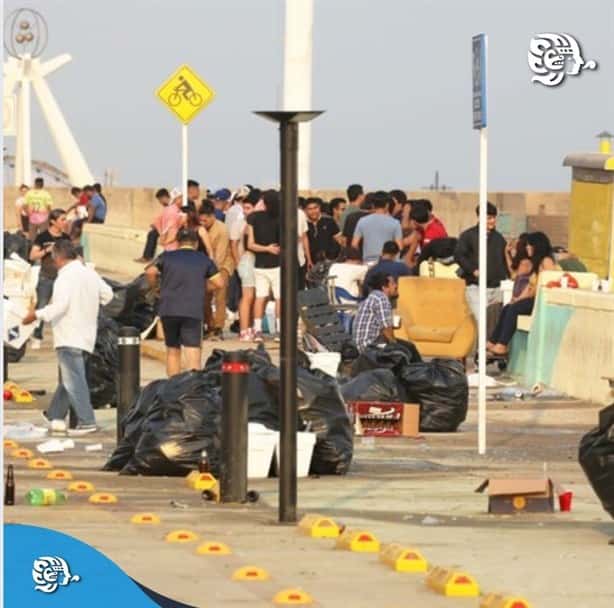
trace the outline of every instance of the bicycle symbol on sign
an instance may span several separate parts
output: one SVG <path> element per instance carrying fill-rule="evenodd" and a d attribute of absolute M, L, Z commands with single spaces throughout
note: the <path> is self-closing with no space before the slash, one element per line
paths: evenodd
<path fill-rule="evenodd" d="M 172 94 L 168 98 L 168 102 L 171 107 L 177 106 L 181 103 L 182 98 L 188 101 L 192 106 L 197 107 L 201 105 L 203 101 L 202 96 L 196 92 L 185 78 L 184 76 L 179 76 L 180 83 L 175 87 Z"/>

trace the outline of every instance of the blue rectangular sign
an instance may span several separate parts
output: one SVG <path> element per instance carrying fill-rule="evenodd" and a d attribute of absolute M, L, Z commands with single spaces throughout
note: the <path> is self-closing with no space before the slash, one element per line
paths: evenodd
<path fill-rule="evenodd" d="M 487 37 L 484 33 L 472 37 L 472 72 L 473 128 L 480 129 L 487 127 L 487 105 L 486 72 Z"/>

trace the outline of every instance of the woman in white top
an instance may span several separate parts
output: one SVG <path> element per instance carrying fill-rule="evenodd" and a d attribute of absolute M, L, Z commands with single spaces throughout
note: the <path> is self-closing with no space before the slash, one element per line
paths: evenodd
<path fill-rule="evenodd" d="M 335 287 L 342 288 L 354 298 L 359 299 L 360 296 L 362 283 L 369 268 L 368 264 L 363 264 L 360 253 L 356 248 L 351 247 L 347 247 L 344 251 L 341 258 L 343 261 L 332 264 L 329 270 L 329 277 L 334 279 L 334 283 Z M 352 303 L 346 298 L 338 297 L 339 303 Z"/>

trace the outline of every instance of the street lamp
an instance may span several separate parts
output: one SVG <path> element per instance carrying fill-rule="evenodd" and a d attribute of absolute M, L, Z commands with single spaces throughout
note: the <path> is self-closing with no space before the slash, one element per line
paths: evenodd
<path fill-rule="evenodd" d="M 614 135 L 609 132 L 605 130 L 595 136 L 600 140 L 600 153 L 605 154 L 611 154 L 612 150 L 612 139 Z"/>
<path fill-rule="evenodd" d="M 297 436 L 297 368 L 298 279 L 297 274 L 298 154 L 298 125 L 302 122 L 308 122 L 320 115 L 322 111 L 259 111 L 254 114 L 279 124 L 280 134 L 281 205 L 281 308 L 280 381 L 280 412 L 279 521 L 283 523 L 295 522 L 297 518 L 296 512 L 297 502 Z"/>

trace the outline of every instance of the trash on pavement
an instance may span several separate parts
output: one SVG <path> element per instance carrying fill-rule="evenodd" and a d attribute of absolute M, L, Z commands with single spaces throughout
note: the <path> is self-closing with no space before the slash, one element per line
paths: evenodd
<path fill-rule="evenodd" d="M 505 514 L 523 512 L 554 512 L 554 484 L 550 478 L 517 479 L 495 479 L 491 478 L 484 481 L 475 491 L 482 494 L 487 488 L 489 497 L 488 504 L 488 513 Z"/>
<path fill-rule="evenodd" d="M 19 423 L 15 425 L 3 425 L 3 438 L 17 440 L 36 440 L 46 436 L 48 432 L 46 428 L 36 426 L 30 423 Z"/>

